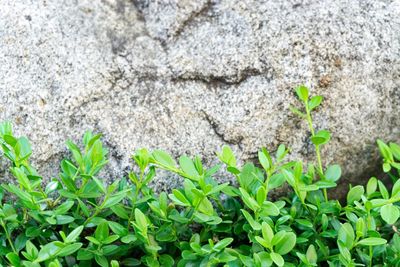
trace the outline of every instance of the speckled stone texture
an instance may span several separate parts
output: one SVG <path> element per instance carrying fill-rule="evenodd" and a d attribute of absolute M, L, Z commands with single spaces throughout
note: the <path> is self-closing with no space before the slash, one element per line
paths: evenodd
<path fill-rule="evenodd" d="M 214 154 L 224 143 L 232 146 L 241 161 L 254 160 L 258 149 L 263 146 L 273 151 L 280 142 L 291 146 L 291 159 L 302 158 L 312 162 L 314 155 L 313 148 L 308 139 L 307 125 L 291 114 L 287 107 L 296 102 L 293 92 L 294 86 L 303 83 L 311 87 L 313 93 L 324 95 L 325 101 L 315 116 L 316 125 L 332 131 L 332 143 L 323 149 L 324 163 L 341 163 L 344 172 L 342 190 L 349 183 L 361 183 L 374 174 L 379 164 L 378 155 L 374 142 L 379 137 L 385 140 L 400 141 L 400 2 L 371 0 L 329 1 L 241 1 L 174 0 L 152 1 L 105 0 L 99 1 L 79 0 L 1 0 L 0 5 L 0 119 L 13 121 L 17 132 L 30 137 L 34 150 L 33 160 L 40 171 L 46 177 L 57 176 L 59 160 L 67 153 L 64 141 L 68 139 L 79 140 L 86 128 L 103 133 L 105 144 L 110 149 L 110 163 L 102 176 L 110 180 L 123 175 L 133 166 L 129 158 L 135 149 L 142 147 L 164 149 L 175 155 L 200 153 L 208 166 L 216 162 Z M 159 191 L 180 183 L 175 177 L 160 173 L 153 184 Z M 221 172 L 218 179 L 224 180 L 233 179 Z"/>

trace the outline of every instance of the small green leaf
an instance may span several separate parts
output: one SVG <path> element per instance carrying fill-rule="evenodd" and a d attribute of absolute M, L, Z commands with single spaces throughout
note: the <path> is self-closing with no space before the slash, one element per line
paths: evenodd
<path fill-rule="evenodd" d="M 371 177 L 373 178 L 370 178 L 367 184 L 367 185 L 366 189 L 367 188 L 366 192 L 367 190 L 367 195 L 369 196 L 375 192 L 376 192 L 378 183 L 377 179 L 375 177 Z"/>
<path fill-rule="evenodd" d="M 165 167 L 172 169 L 175 169 L 176 167 L 176 163 L 171 156 L 167 153 L 161 150 L 155 150 L 152 154 L 153 157 L 156 162 L 164 166 Z"/>
<path fill-rule="evenodd" d="M 236 159 L 234 154 L 232 150 L 229 146 L 223 146 L 222 151 L 220 154 L 218 154 L 219 159 L 227 165 L 231 167 L 236 167 Z"/>
<path fill-rule="evenodd" d="M 13 252 L 9 252 L 11 253 L 6 254 L 6 258 L 9 260 L 12 265 L 13 266 L 17 267 L 21 266 L 20 264 L 20 260 L 19 256 L 15 253 Z"/>
<path fill-rule="evenodd" d="M 330 165 L 327 169 L 325 173 L 325 176 L 326 180 L 330 181 L 335 182 L 340 179 L 341 175 L 341 169 L 339 165 Z"/>
<path fill-rule="evenodd" d="M 261 230 L 261 224 L 254 220 L 253 218 L 246 210 L 242 209 L 241 210 L 244 216 L 252 228 L 256 231 Z"/>
<path fill-rule="evenodd" d="M 347 201 L 348 205 L 351 205 L 356 201 L 360 200 L 362 195 L 364 194 L 364 187 L 360 185 L 359 185 L 352 188 L 351 189 L 348 193 L 347 196 Z"/>
<path fill-rule="evenodd" d="M 400 195 L 400 179 L 398 179 L 393 186 L 391 196 L 391 198 L 398 198 Z"/>
<path fill-rule="evenodd" d="M 301 118 L 305 119 L 306 118 L 306 114 L 305 114 L 298 109 L 290 105 L 289 108 L 291 112 L 297 115 Z"/>
<path fill-rule="evenodd" d="M 311 137 L 311 142 L 312 140 L 313 144 L 317 146 L 322 145 L 328 143 L 331 137 L 331 135 L 329 131 L 325 130 L 319 130 L 315 135 Z"/>
<path fill-rule="evenodd" d="M 295 89 L 295 90 L 298 97 L 298 98 L 304 102 L 306 102 L 308 99 L 309 95 L 309 91 L 307 87 L 303 85 L 300 86 Z"/>
<path fill-rule="evenodd" d="M 306 253 L 306 257 L 309 263 L 314 264 L 316 264 L 318 259 L 318 256 L 315 248 L 314 245 L 311 244 L 308 248 Z"/>
<path fill-rule="evenodd" d="M 253 197 L 249 195 L 245 189 L 241 188 L 239 188 L 240 191 L 242 195 L 242 199 L 245 204 L 251 209 L 254 211 L 257 211 L 260 207 L 257 202 Z"/>
<path fill-rule="evenodd" d="M 323 97 L 319 95 L 312 97 L 309 102 L 309 109 L 312 110 L 318 107 L 321 103 L 323 99 Z"/>
<path fill-rule="evenodd" d="M 262 224 L 262 229 L 261 227 L 263 239 L 265 239 L 268 245 L 268 248 L 272 247 L 272 239 L 274 238 L 274 234 L 272 229 L 270 225 L 268 223 L 264 222 Z"/>
<path fill-rule="evenodd" d="M 380 213 L 382 218 L 386 223 L 391 224 L 395 224 L 399 218 L 400 214 L 399 208 L 390 203 L 381 207 Z"/>
<path fill-rule="evenodd" d="M 273 252 L 270 253 L 271 258 L 276 265 L 280 267 L 284 265 L 284 263 L 285 263 L 283 258 L 280 254 Z"/>
<path fill-rule="evenodd" d="M 379 180 L 378 179 L 378 184 L 379 190 L 381 194 L 384 199 L 389 199 L 389 193 L 385 185 Z"/>
<path fill-rule="evenodd" d="M 100 223 L 97 227 L 95 231 L 95 237 L 98 241 L 102 241 L 106 239 L 109 235 L 109 231 L 108 224 L 105 220 L 104 222 Z"/>
<path fill-rule="evenodd" d="M 352 225 L 349 223 L 343 223 L 338 232 L 338 240 L 342 242 L 342 243 L 346 248 L 350 249 L 354 246 L 353 245 L 355 238 L 354 231 Z"/>
<path fill-rule="evenodd" d="M 147 219 L 143 212 L 140 209 L 136 208 L 134 214 L 135 212 L 135 220 L 138 227 L 141 231 L 147 231 L 148 224 Z"/>
<path fill-rule="evenodd" d="M 189 201 L 185 196 L 183 193 L 176 189 L 173 189 L 173 194 L 169 194 L 169 198 L 178 204 L 182 206 L 189 206 L 191 205 Z"/>
<path fill-rule="evenodd" d="M 372 246 L 376 246 L 383 245 L 387 243 L 387 240 L 382 238 L 374 237 L 371 237 L 360 240 L 357 244 L 359 245 Z"/>
<path fill-rule="evenodd" d="M 274 251 L 280 254 L 280 255 L 284 255 L 288 253 L 295 247 L 296 243 L 296 235 L 292 232 L 286 232 L 284 238 L 283 238 L 278 242 L 274 245 Z"/>
<path fill-rule="evenodd" d="M 269 170 L 270 166 L 270 161 L 268 157 L 263 151 L 259 151 L 258 154 L 258 158 L 260 163 L 265 170 Z"/>
<path fill-rule="evenodd" d="M 103 208 L 109 208 L 121 202 L 126 196 L 126 191 L 121 191 L 112 196 L 107 199 L 103 205 Z"/>
<path fill-rule="evenodd" d="M 257 191 L 256 197 L 257 203 L 261 206 L 264 202 L 266 199 L 266 191 L 264 187 L 262 186 L 261 185 Z"/>
<path fill-rule="evenodd" d="M 233 242 L 234 239 L 232 238 L 225 238 L 223 239 L 216 244 L 214 246 L 212 249 L 217 252 L 221 251 L 222 250 L 226 247 Z"/>
<path fill-rule="evenodd" d="M 378 139 L 377 141 L 378 147 L 380 151 L 380 152 L 384 159 L 390 162 L 392 162 L 394 161 L 392 153 L 389 147 L 383 141 Z"/>
<path fill-rule="evenodd" d="M 185 156 L 181 156 L 179 159 L 179 163 L 182 170 L 188 177 L 194 180 L 198 180 L 199 173 L 198 172 L 193 162 L 189 157 Z"/>
<path fill-rule="evenodd" d="M 76 241 L 76 240 L 79 236 L 83 230 L 83 226 L 80 226 L 75 229 L 66 237 L 65 242 L 66 243 L 71 243 Z"/>
<path fill-rule="evenodd" d="M 400 146 L 398 144 L 394 143 L 389 143 L 389 146 L 393 156 L 398 160 L 400 160 Z"/>
<path fill-rule="evenodd" d="M 26 137 L 23 137 L 19 138 L 14 148 L 19 160 L 21 161 L 26 159 L 30 156 L 32 152 L 28 139 Z"/>
<path fill-rule="evenodd" d="M 67 245 L 61 249 L 57 255 L 59 257 L 64 257 L 70 255 L 71 255 L 77 251 L 81 248 L 83 244 L 81 243 L 73 243 L 75 244 L 71 244 Z"/>

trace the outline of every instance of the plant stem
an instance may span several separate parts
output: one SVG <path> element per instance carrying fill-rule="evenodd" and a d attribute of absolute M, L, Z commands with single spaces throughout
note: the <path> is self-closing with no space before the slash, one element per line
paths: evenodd
<path fill-rule="evenodd" d="M 143 178 L 144 174 L 144 170 L 141 170 L 140 176 L 139 177 L 139 181 L 136 185 L 135 193 L 134 197 L 132 201 L 132 206 L 130 216 L 129 214 L 127 229 L 129 233 L 130 226 L 132 219 L 132 218 L 134 214 L 135 203 L 140 192 L 142 184 L 141 185 Z"/>
<path fill-rule="evenodd" d="M 311 113 L 308 106 L 308 100 L 305 104 L 306 111 L 306 115 L 307 115 L 306 119 L 308 123 L 309 129 L 313 138 L 315 136 L 315 132 L 312 121 Z M 316 157 L 317 157 L 318 167 L 320 173 L 323 174 L 323 168 L 322 163 L 320 150 L 319 145 L 315 145 Z M 326 202 L 328 202 L 327 192 L 327 188 L 323 188 L 323 192 L 324 196 Z"/>
<path fill-rule="evenodd" d="M 14 246 L 13 241 L 12 243 L 11 237 L 7 229 L 6 225 L 5 225 L 3 220 L 1 220 L 1 224 L 3 228 L 7 239 L 10 244 L 11 247 L 14 253 L 16 253 L 18 256 L 18 253 Z"/>
<path fill-rule="evenodd" d="M 373 253 L 372 246 L 369 246 L 369 254 L 370 258 L 369 267 L 372 267 Z"/>

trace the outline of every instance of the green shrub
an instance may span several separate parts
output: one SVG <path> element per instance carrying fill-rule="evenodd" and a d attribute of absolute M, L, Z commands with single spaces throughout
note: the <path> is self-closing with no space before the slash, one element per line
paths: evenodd
<path fill-rule="evenodd" d="M 346 203 L 342 204 L 337 200 L 328 200 L 327 189 L 334 188 L 342 173 L 338 165 L 324 166 L 319 148 L 329 142 L 330 134 L 327 130 L 315 131 L 311 114 L 321 104 L 322 96 L 310 97 L 307 87 L 301 86 L 295 89 L 303 107 L 299 109 L 292 107 L 292 111 L 307 121 L 311 134 L 311 141 L 315 147 L 317 164 L 305 167 L 301 161 L 290 162 L 284 161 L 289 149 L 281 144 L 273 155 L 265 149 L 258 151 L 259 167 L 250 162 L 240 166 L 230 148 L 225 146 L 218 155 L 226 170 L 235 177 L 238 186 L 217 182 L 213 177 L 222 165 L 205 168 L 199 157 L 181 156 L 177 162 L 165 152 L 158 150 L 151 153 L 145 149 L 138 150 L 133 157 L 137 167 L 137 172 L 132 172 L 127 176 L 108 185 L 97 175 L 107 162 L 107 151 L 101 143 L 100 136 L 88 132 L 84 135 L 82 148 L 69 141 L 67 145 L 72 157 L 61 162 L 59 176 L 43 185 L 42 178 L 30 164 L 31 149 L 26 137 L 15 138 L 9 123 L 0 124 L 0 140 L 4 156 L 12 162 L 10 170 L 17 182 L 2 186 L 0 213 L 0 261 L 3 266 L 144 266 L 352 266 L 400 266 L 400 238 L 397 229 L 399 215 L 400 183 L 398 179 L 400 167 L 400 146 L 377 141 L 384 159 L 383 168 L 393 178 L 394 184 L 391 193 L 379 179 L 371 178 L 366 187 L 359 185 L 350 188 Z M 155 194 L 148 185 L 160 168 L 183 177 L 183 186 L 166 193 Z M 268 198 L 271 190 L 281 187 L 286 182 L 293 190 L 276 202 Z"/>

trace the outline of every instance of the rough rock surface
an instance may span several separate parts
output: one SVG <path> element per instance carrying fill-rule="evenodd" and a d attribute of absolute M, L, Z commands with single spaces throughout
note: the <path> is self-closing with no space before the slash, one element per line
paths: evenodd
<path fill-rule="evenodd" d="M 175 155 L 200 153 L 208 165 L 214 161 L 214 152 L 224 144 L 231 145 L 242 161 L 254 158 L 258 149 L 264 145 L 272 151 L 280 142 L 292 147 L 292 158 L 313 159 L 313 150 L 307 139 L 308 133 L 306 125 L 289 113 L 288 106 L 296 101 L 292 88 L 301 83 L 309 85 L 314 93 L 322 94 L 326 100 L 315 118 L 317 126 L 330 129 L 333 134 L 332 142 L 323 152 L 326 163 L 341 163 L 344 170 L 343 182 L 359 183 L 370 175 L 379 163 L 374 143 L 376 138 L 400 141 L 400 122 L 398 111 L 400 100 L 400 2 L 387 0 L 315 1 L 250 1 L 167 0 L 163 1 L 127 0 L 78 1 L 74 0 L 1 0 L 0 5 L 0 120 L 12 120 L 18 133 L 28 136 L 33 144 L 35 164 L 43 174 L 49 177 L 57 175 L 59 159 L 66 154 L 64 141 L 69 138 L 78 141 L 86 128 L 103 133 L 106 144 L 110 150 L 110 164 L 103 176 L 113 178 L 124 174 L 131 166 L 129 156 L 138 147 L 162 148 Z M 156 188 L 166 188 L 178 182 L 173 178 L 159 175 L 155 182 Z"/>

